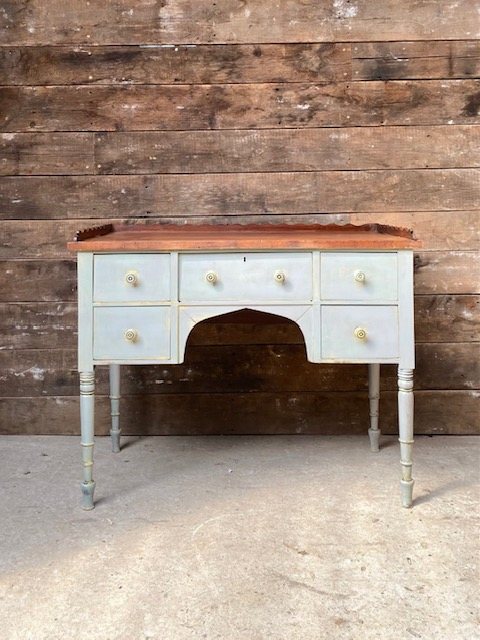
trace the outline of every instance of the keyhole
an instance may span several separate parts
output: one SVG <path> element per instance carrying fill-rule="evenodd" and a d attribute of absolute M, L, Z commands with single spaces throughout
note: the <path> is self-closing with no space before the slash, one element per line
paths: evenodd
<path fill-rule="evenodd" d="M 243 261 L 246 262 L 246 257 L 245 258 L 244 256 Z"/>

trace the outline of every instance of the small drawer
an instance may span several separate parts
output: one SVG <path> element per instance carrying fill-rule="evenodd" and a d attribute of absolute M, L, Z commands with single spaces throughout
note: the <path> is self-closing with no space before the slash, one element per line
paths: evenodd
<path fill-rule="evenodd" d="M 308 301 L 312 299 L 312 253 L 240 253 L 218 254 L 184 254 L 179 256 L 179 300 L 185 302 L 236 301 L 234 302 Z"/>
<path fill-rule="evenodd" d="M 113 359 L 126 360 L 149 359 L 170 359 L 170 307 L 117 307 L 94 307 L 94 334 L 93 357 L 97 360 L 108 360 Z"/>
<path fill-rule="evenodd" d="M 357 253 L 322 253 L 321 258 L 321 298 L 325 300 L 370 301 L 374 300 L 397 301 L 397 253 Z"/>
<path fill-rule="evenodd" d="M 170 300 L 170 254 L 122 254 L 108 255 L 94 256 L 94 302 L 161 302 Z"/>
<path fill-rule="evenodd" d="M 322 358 L 349 361 L 367 361 L 372 358 L 389 360 L 398 358 L 399 354 L 398 323 L 398 308 L 394 306 L 374 306 L 327 305 L 321 307 L 321 330 Z"/>

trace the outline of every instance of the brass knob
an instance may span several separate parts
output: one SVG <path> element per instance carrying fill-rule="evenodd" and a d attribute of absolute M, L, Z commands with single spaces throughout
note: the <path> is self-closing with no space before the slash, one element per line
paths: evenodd
<path fill-rule="evenodd" d="M 138 337 L 138 333 L 136 329 L 127 329 L 124 334 L 124 337 L 126 341 L 133 343 L 137 341 Z"/>
<path fill-rule="evenodd" d="M 216 283 L 218 279 L 217 274 L 213 271 L 208 271 L 205 276 L 206 281 L 211 284 L 215 284 Z"/>
<path fill-rule="evenodd" d="M 360 340 L 366 340 L 367 338 L 367 332 L 364 328 L 358 327 L 356 329 L 355 327 L 354 333 L 355 337 Z"/>
<path fill-rule="evenodd" d="M 136 272 L 134 271 L 128 271 L 125 276 L 125 280 L 126 284 L 133 286 L 136 286 L 138 283 L 138 276 Z"/>
<path fill-rule="evenodd" d="M 356 270 L 354 274 L 354 278 L 356 282 L 363 283 L 366 281 L 366 276 L 364 272 L 360 270 Z"/>
<path fill-rule="evenodd" d="M 274 275 L 274 278 L 277 283 L 284 284 L 286 279 L 284 272 L 277 270 Z"/>

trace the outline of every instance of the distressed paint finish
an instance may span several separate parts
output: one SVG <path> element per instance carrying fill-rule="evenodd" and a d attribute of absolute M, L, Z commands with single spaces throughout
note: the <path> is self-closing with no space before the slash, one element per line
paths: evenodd
<path fill-rule="evenodd" d="M 398 372 L 398 403 L 399 425 L 399 437 L 401 457 L 401 466 L 402 470 L 401 487 L 402 506 L 408 508 L 412 506 L 412 498 L 414 481 L 412 477 L 412 457 L 414 426 L 413 369 L 406 369 L 399 367 Z"/>
<path fill-rule="evenodd" d="M 370 413 L 370 426 L 368 432 L 370 440 L 371 450 L 373 452 L 379 452 L 379 440 L 381 433 L 379 427 L 379 409 L 380 387 L 380 364 L 368 364 L 369 401 Z"/>
<path fill-rule="evenodd" d="M 120 365 L 113 363 L 109 365 L 110 392 L 111 414 L 111 427 L 110 434 L 111 438 L 112 450 L 115 454 L 120 451 L 120 434 L 121 436 L 120 422 Z"/>
<path fill-rule="evenodd" d="M 292 319 L 302 332 L 308 360 L 314 363 L 367 363 L 369 367 L 370 443 L 372 451 L 379 451 L 378 411 L 381 362 L 399 364 L 399 421 L 402 470 L 402 504 L 409 507 L 412 501 L 411 448 L 413 437 L 413 358 L 414 346 L 413 323 L 413 253 L 410 248 L 393 251 L 357 250 L 334 251 L 326 249 L 293 251 L 278 248 L 280 234 L 271 241 L 277 248 L 261 251 L 219 251 L 129 252 L 126 245 L 122 254 L 79 251 L 79 367 L 81 373 L 81 427 L 84 452 L 84 508 L 93 508 L 93 419 L 94 365 L 110 364 L 111 435 L 113 451 L 120 451 L 120 364 L 174 364 L 183 362 L 187 339 L 195 325 L 208 319 L 244 309 Z M 131 292 L 131 285 L 144 284 L 149 292 L 150 280 L 157 281 L 159 259 L 162 287 L 153 291 L 157 298 Z M 123 231 L 126 243 L 135 243 L 135 232 Z M 288 247 L 293 234 L 284 233 L 283 244 Z M 266 234 L 257 229 L 253 234 Z"/>

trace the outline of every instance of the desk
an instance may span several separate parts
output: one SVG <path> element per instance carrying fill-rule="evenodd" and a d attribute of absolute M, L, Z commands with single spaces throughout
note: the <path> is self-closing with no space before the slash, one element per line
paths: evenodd
<path fill-rule="evenodd" d="M 412 504 L 413 386 L 414 352 L 413 303 L 413 250 L 418 244 L 408 230 L 380 225 L 349 225 L 179 226 L 143 225 L 116 227 L 106 225 L 78 233 L 68 247 L 78 255 L 78 366 L 80 374 L 81 445 L 83 453 L 83 509 L 92 509 L 95 484 L 93 476 L 94 418 L 94 369 L 96 365 L 110 365 L 111 433 L 113 452 L 120 451 L 119 403 L 120 399 L 120 364 L 175 364 L 183 362 L 186 342 L 191 329 L 202 320 L 245 308 L 286 317 L 298 325 L 304 337 L 308 360 L 317 363 L 367 363 L 369 371 L 370 424 L 368 431 L 372 451 L 378 451 L 380 434 L 378 420 L 380 363 L 398 364 L 398 399 L 402 505 L 409 508 Z"/>

